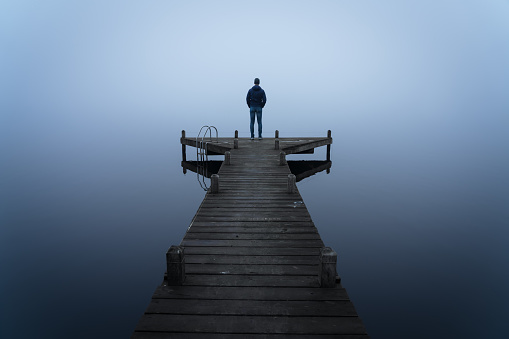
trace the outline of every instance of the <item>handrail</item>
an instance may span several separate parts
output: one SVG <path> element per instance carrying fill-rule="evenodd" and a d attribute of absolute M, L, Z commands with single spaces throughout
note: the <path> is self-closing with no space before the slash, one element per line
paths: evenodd
<path fill-rule="evenodd" d="M 207 166 L 208 160 L 208 143 L 213 142 L 212 133 L 212 129 L 214 129 L 216 133 L 216 142 L 218 142 L 218 131 L 216 127 L 212 126 L 205 125 L 201 127 L 199 132 L 196 138 L 197 170 L 197 179 L 202 189 L 206 190 L 207 192 L 208 188 L 204 178 L 208 176 L 208 170 Z M 210 140 L 206 142 L 205 139 L 208 132 Z M 204 128 L 206 128 L 202 136 L 201 134 Z M 199 139 L 201 135 L 201 141 Z"/>

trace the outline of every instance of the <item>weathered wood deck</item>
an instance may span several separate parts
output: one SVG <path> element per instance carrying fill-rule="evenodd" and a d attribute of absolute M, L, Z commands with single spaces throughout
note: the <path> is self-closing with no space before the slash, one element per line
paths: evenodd
<path fill-rule="evenodd" d="M 288 165 L 280 165 L 280 150 L 290 153 L 308 152 L 316 147 L 331 144 L 332 138 L 298 138 L 279 139 L 279 150 L 275 148 L 275 138 L 260 140 L 238 139 L 238 149 L 234 149 L 234 138 L 225 138 L 208 145 L 209 150 L 222 154 L 228 150 L 231 154 L 230 165 L 223 164 L 219 171 L 219 193 L 208 191 L 180 246 L 184 248 L 185 278 L 181 286 L 170 286 L 167 278 L 156 290 L 148 307 L 138 323 L 132 338 L 321 338 L 368 339 L 363 325 L 339 280 L 333 280 L 333 288 L 320 287 L 320 252 L 324 245 L 298 190 L 288 193 L 288 176 L 290 172 Z M 196 146 L 195 138 L 181 138 L 182 145 Z"/>

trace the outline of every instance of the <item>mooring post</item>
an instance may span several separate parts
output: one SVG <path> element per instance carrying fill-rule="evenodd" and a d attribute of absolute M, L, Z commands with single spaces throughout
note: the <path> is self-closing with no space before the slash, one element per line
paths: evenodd
<path fill-rule="evenodd" d="M 279 150 L 280 145 L 279 144 L 279 140 L 277 137 L 275 140 L 275 149 L 278 150 Z"/>
<path fill-rule="evenodd" d="M 182 148 L 182 161 L 186 161 L 186 145 L 184 144 L 185 134 L 185 130 L 182 130 L 182 136 L 181 140 Z"/>
<path fill-rule="evenodd" d="M 234 146 L 234 149 L 238 149 L 238 130 L 235 130 Z"/>
<path fill-rule="evenodd" d="M 219 175 L 215 174 L 214 174 L 212 175 L 211 176 L 211 184 L 210 189 L 211 193 L 218 193 L 219 191 Z"/>
<path fill-rule="evenodd" d="M 225 165 L 230 165 L 230 163 L 231 153 L 228 151 L 225 152 L 225 157 L 224 161 Z"/>
<path fill-rule="evenodd" d="M 329 247 L 325 247 L 321 249 L 320 255 L 319 274 L 320 286 L 324 288 L 332 288 L 336 286 L 336 280 L 337 272 L 336 268 L 337 264 L 337 253 Z"/>
<path fill-rule="evenodd" d="M 288 193 L 294 193 L 296 188 L 296 176 L 293 174 L 289 174 L 288 176 L 287 187 Z"/>
<path fill-rule="evenodd" d="M 166 254 L 167 266 L 167 281 L 170 286 L 182 285 L 185 279 L 185 266 L 184 247 L 172 245 Z"/>
<path fill-rule="evenodd" d="M 329 161 L 330 161 L 330 157 L 331 145 L 329 144 L 328 143 L 327 147 L 326 160 Z M 331 139 L 331 130 L 328 130 L 327 134 L 327 138 Z"/>
<path fill-rule="evenodd" d="M 279 131 L 277 130 L 275 130 L 275 139 L 278 139 L 279 137 Z"/>
<path fill-rule="evenodd" d="M 282 151 L 281 153 L 280 151 L 280 161 L 279 165 L 282 166 L 287 164 L 286 157 L 286 153 Z"/>

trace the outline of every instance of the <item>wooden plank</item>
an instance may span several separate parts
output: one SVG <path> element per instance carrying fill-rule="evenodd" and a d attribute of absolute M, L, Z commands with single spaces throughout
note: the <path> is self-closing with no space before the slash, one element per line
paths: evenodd
<path fill-rule="evenodd" d="M 224 208 L 226 209 L 200 209 L 199 214 L 200 217 L 206 217 L 210 216 L 217 217 L 239 218 L 240 217 L 249 218 L 258 217 L 256 218 L 265 217 L 277 217 L 284 218 L 301 219 L 306 218 L 306 220 L 310 220 L 310 215 L 306 209 L 295 209 L 275 211 L 265 211 L 253 209 L 242 210 L 232 209 Z"/>
<path fill-rule="evenodd" d="M 186 264 L 214 264 L 259 265 L 317 265 L 319 261 L 319 256 L 244 256 L 222 255 L 186 255 Z"/>
<path fill-rule="evenodd" d="M 224 222 L 217 222 L 213 221 L 209 222 L 205 222 L 193 221 L 191 228 L 198 226 L 208 226 L 212 227 L 214 226 L 237 227 L 255 228 L 260 227 L 284 227 L 289 229 L 295 227 L 312 227 L 316 229 L 312 221 L 300 221 L 278 222 L 263 222 L 245 221 L 241 222 L 237 221 Z"/>
<path fill-rule="evenodd" d="M 213 206 L 222 203 L 222 208 L 227 208 L 229 207 L 234 208 L 236 204 L 240 205 L 240 204 L 253 206 L 255 207 L 272 206 L 272 208 L 276 208 L 280 206 L 295 206 L 300 207 L 302 204 L 301 200 L 289 195 L 285 195 L 282 200 L 278 198 L 274 199 L 262 199 L 256 196 L 246 197 L 240 197 L 225 196 L 221 196 L 221 199 L 208 199 L 203 202 L 205 209 L 209 206 Z"/>
<path fill-rule="evenodd" d="M 323 138 L 325 139 L 311 140 L 307 140 L 301 143 L 294 143 L 290 144 L 289 142 L 285 142 L 283 141 L 280 145 L 281 150 L 288 154 L 293 154 L 302 152 L 308 150 L 323 146 L 332 144 L 332 138 Z"/>
<path fill-rule="evenodd" d="M 232 193 L 239 192 L 243 193 L 245 192 L 254 191 L 258 194 L 262 193 L 268 196 L 271 194 L 278 194 L 280 193 L 287 194 L 286 189 L 287 184 L 282 182 L 280 183 L 271 183 L 270 187 L 264 186 L 260 187 L 256 187 L 256 184 L 252 183 L 240 184 L 233 183 L 231 184 L 221 181 L 220 185 L 221 189 L 221 193 Z M 264 183 L 257 183 L 260 184 L 266 184 Z"/>
<path fill-rule="evenodd" d="M 288 256 L 295 255 L 299 256 L 306 255 L 319 255 L 321 248 L 317 247 L 294 248 L 274 247 L 233 247 L 229 246 L 225 247 L 213 246 L 199 246 L 197 247 L 185 246 L 185 255 L 199 254 L 200 255 L 234 255 L 257 256 L 275 256 L 284 255 Z"/>
<path fill-rule="evenodd" d="M 237 216 L 242 214 L 251 215 L 255 214 L 259 216 L 260 215 L 269 215 L 273 216 L 284 215 L 303 215 L 310 216 L 306 208 L 301 206 L 297 206 L 293 204 L 288 204 L 278 207 L 261 207 L 254 205 L 241 207 L 231 206 L 222 207 L 208 206 L 201 206 L 199 214 L 213 215 Z"/>
<path fill-rule="evenodd" d="M 322 317 L 318 322 L 316 317 L 288 317 L 256 316 L 234 316 L 212 315 L 203 316 L 197 315 L 177 315 L 155 314 L 146 314 L 140 321 L 137 326 L 138 331 L 152 331 L 171 332 L 175 333 L 182 332 L 205 332 L 228 333 L 265 333 L 288 334 L 364 334 L 365 331 L 361 321 L 358 317 Z"/>
<path fill-rule="evenodd" d="M 242 173 L 244 174 L 248 173 L 252 173 L 255 177 L 266 178 L 266 173 L 290 173 L 289 169 L 285 167 L 279 167 L 279 160 L 277 156 L 274 156 L 274 158 L 271 162 L 253 161 L 254 156 L 251 159 L 241 160 L 236 157 L 231 157 L 231 164 L 226 167 L 222 168 L 223 173 L 233 173 L 231 174 Z M 248 177 L 242 177 L 247 179 Z"/>
<path fill-rule="evenodd" d="M 220 196 L 217 197 L 233 198 L 237 198 L 244 197 L 248 199 L 252 199 L 257 197 L 261 199 L 269 199 L 286 198 L 290 197 L 292 199 L 297 199 L 298 196 L 297 193 L 289 194 L 285 189 L 271 190 L 273 191 L 268 190 L 264 191 L 260 190 L 253 191 L 253 190 L 237 189 L 233 189 L 225 188 L 220 185 Z"/>
<path fill-rule="evenodd" d="M 369 339 L 369 335 L 340 335 L 336 334 L 328 335 L 319 335 L 307 334 L 303 335 L 295 334 L 246 334 L 208 333 L 180 333 L 158 332 L 135 332 L 131 338 L 134 339 L 205 339 Z"/>
<path fill-rule="evenodd" d="M 312 316 L 331 317 L 358 316 L 352 303 L 348 300 L 334 301 L 271 301 L 249 300 L 197 300 L 175 299 L 153 299 L 146 310 L 145 314 L 165 314 L 198 315 L 236 315 L 251 316 L 255 315 L 262 316 L 303 316 L 307 317 Z"/>
<path fill-rule="evenodd" d="M 183 239 L 181 245 L 187 248 L 188 247 L 266 247 L 289 248 L 322 248 L 324 243 L 320 240 L 213 240 Z"/>
<path fill-rule="evenodd" d="M 288 205 L 301 204 L 298 202 L 303 200 L 300 197 L 294 194 L 283 193 L 278 195 L 270 196 L 265 196 L 265 199 L 263 194 L 258 195 L 256 194 L 248 194 L 239 192 L 233 193 L 232 191 L 226 192 L 221 191 L 217 197 L 209 198 L 203 202 L 209 205 L 209 203 L 214 204 L 223 203 L 223 209 L 232 206 L 232 208 L 234 203 L 241 204 L 241 203 L 256 206 L 260 204 L 269 205 L 273 206 L 273 208 L 277 207 L 281 205 Z"/>
<path fill-rule="evenodd" d="M 245 265 L 247 264 L 239 265 L 211 264 L 190 264 L 186 263 L 186 274 L 204 274 L 209 275 L 216 274 L 224 276 L 237 275 L 257 275 L 298 276 L 314 276 L 318 277 L 318 263 L 315 265 Z"/>
<path fill-rule="evenodd" d="M 185 237 L 186 240 L 196 239 L 207 240 L 321 240 L 321 239 L 318 233 L 286 234 L 278 234 L 248 233 L 198 233 L 188 232 Z"/>
<path fill-rule="evenodd" d="M 220 154 L 224 154 L 227 151 L 231 150 L 233 147 L 233 139 L 226 139 L 226 140 L 222 138 L 221 141 L 217 142 L 213 142 L 205 141 L 207 142 L 206 149 Z M 197 147 L 196 139 L 188 138 L 181 138 L 181 144 L 188 146 Z"/>
<path fill-rule="evenodd" d="M 317 288 L 295 287 L 290 288 L 256 287 L 249 288 L 237 287 L 225 287 L 213 286 L 209 287 L 183 286 L 158 286 L 154 293 L 153 298 L 166 299 L 199 299 L 222 300 L 270 300 L 274 301 L 281 300 L 308 301 L 322 301 L 349 300 L 349 296 L 344 288 L 329 288 L 325 289 Z"/>
<path fill-rule="evenodd" d="M 225 194 L 221 193 L 217 195 L 206 195 L 204 199 L 205 202 L 214 201 L 214 202 L 231 200 L 241 202 L 246 199 L 249 203 L 259 201 L 267 203 L 278 200 L 287 201 L 288 203 L 292 203 L 296 201 L 302 201 L 302 197 L 297 194 L 279 193 L 281 194 L 273 194 L 269 196 L 264 194 L 258 194 L 255 192 L 243 193 L 245 194 L 240 193 L 234 194 Z"/>
<path fill-rule="evenodd" d="M 202 216 L 198 214 L 195 217 L 194 221 L 207 222 L 244 222 L 252 222 L 259 221 L 270 222 L 305 221 L 311 221 L 311 216 L 304 216 L 300 217 L 292 215 L 272 216 L 274 215 L 265 215 L 259 216 L 255 215 L 223 216 L 207 216 L 209 215 Z"/>
<path fill-rule="evenodd" d="M 202 204 L 201 208 L 233 208 L 237 209 L 254 208 L 267 208 L 267 210 L 276 210 L 282 208 L 306 208 L 306 205 L 301 201 L 277 201 L 261 201 L 245 202 L 236 200 L 232 200 L 227 202 L 221 201 L 215 200 L 217 201 L 206 201 Z"/>
<path fill-rule="evenodd" d="M 255 287 L 314 287 L 319 288 L 318 276 L 279 276 L 275 275 L 271 276 L 249 275 L 201 275 L 187 274 L 184 283 L 187 286 L 232 286 Z"/>
<path fill-rule="evenodd" d="M 221 233 L 247 233 L 252 234 L 259 233 L 270 234 L 268 233 L 279 234 L 305 234 L 309 233 L 314 234 L 318 234 L 317 230 L 313 225 L 307 226 L 275 226 L 271 227 L 257 226 L 220 226 L 216 225 L 206 226 L 198 226 L 195 224 L 188 230 L 187 234 L 196 233 L 212 233 L 216 232 Z"/>
<path fill-rule="evenodd" d="M 259 188 L 265 188 L 263 186 L 268 184 L 275 185 L 283 185 L 285 182 L 286 173 L 275 173 L 272 175 L 267 171 L 263 177 L 255 178 L 250 176 L 248 180 L 244 172 L 241 177 L 239 172 L 239 178 L 235 178 L 232 174 L 227 177 L 224 172 L 219 172 L 222 178 L 221 183 L 228 185 L 237 186 L 251 187 L 255 186 L 259 186 Z M 266 188 L 270 187 L 265 187 Z"/>
<path fill-rule="evenodd" d="M 207 209 L 228 209 L 241 211 L 242 210 L 256 209 L 259 210 L 263 209 L 266 211 L 277 212 L 281 210 L 306 209 L 306 205 L 302 201 L 288 200 L 270 200 L 242 201 L 231 199 L 226 202 L 220 199 L 215 200 L 210 200 L 204 201 L 200 208 Z"/>
<path fill-rule="evenodd" d="M 206 219 L 220 221 L 229 221 L 246 220 L 244 221 L 259 220 L 264 221 L 271 220 L 275 220 L 282 221 L 280 220 L 297 221 L 311 221 L 311 216 L 305 211 L 296 211 L 293 213 L 289 212 L 273 213 L 259 213 L 255 212 L 251 213 L 248 212 L 234 213 L 233 212 L 229 214 L 225 212 L 219 213 L 214 213 L 212 210 L 207 212 L 202 212 L 196 216 L 195 220 L 200 220 L 202 221 Z"/>
<path fill-rule="evenodd" d="M 252 200 L 250 199 L 269 200 L 276 199 L 289 200 L 294 199 L 303 200 L 299 193 L 289 194 L 286 192 L 281 191 L 271 193 L 263 192 L 257 192 L 256 190 L 246 191 L 229 191 L 231 192 L 225 191 L 215 195 L 213 194 L 208 197 L 210 199 L 221 199 L 225 198 L 230 199 L 245 199 Z"/>

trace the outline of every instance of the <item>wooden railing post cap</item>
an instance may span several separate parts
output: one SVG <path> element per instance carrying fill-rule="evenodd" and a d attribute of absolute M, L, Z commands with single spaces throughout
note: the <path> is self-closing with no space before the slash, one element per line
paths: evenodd
<path fill-rule="evenodd" d="M 183 251 L 183 247 L 181 246 L 176 245 L 172 245 L 169 249 L 168 251 L 173 253 L 174 252 L 179 253 Z"/>
<path fill-rule="evenodd" d="M 170 263 L 179 263 L 183 262 L 184 258 L 184 248 L 181 246 L 172 245 L 168 250 L 167 253 L 167 262 Z"/>
<path fill-rule="evenodd" d="M 323 263 L 336 263 L 337 261 L 337 254 L 332 248 L 328 247 L 325 247 L 321 249 L 321 259 Z"/>

